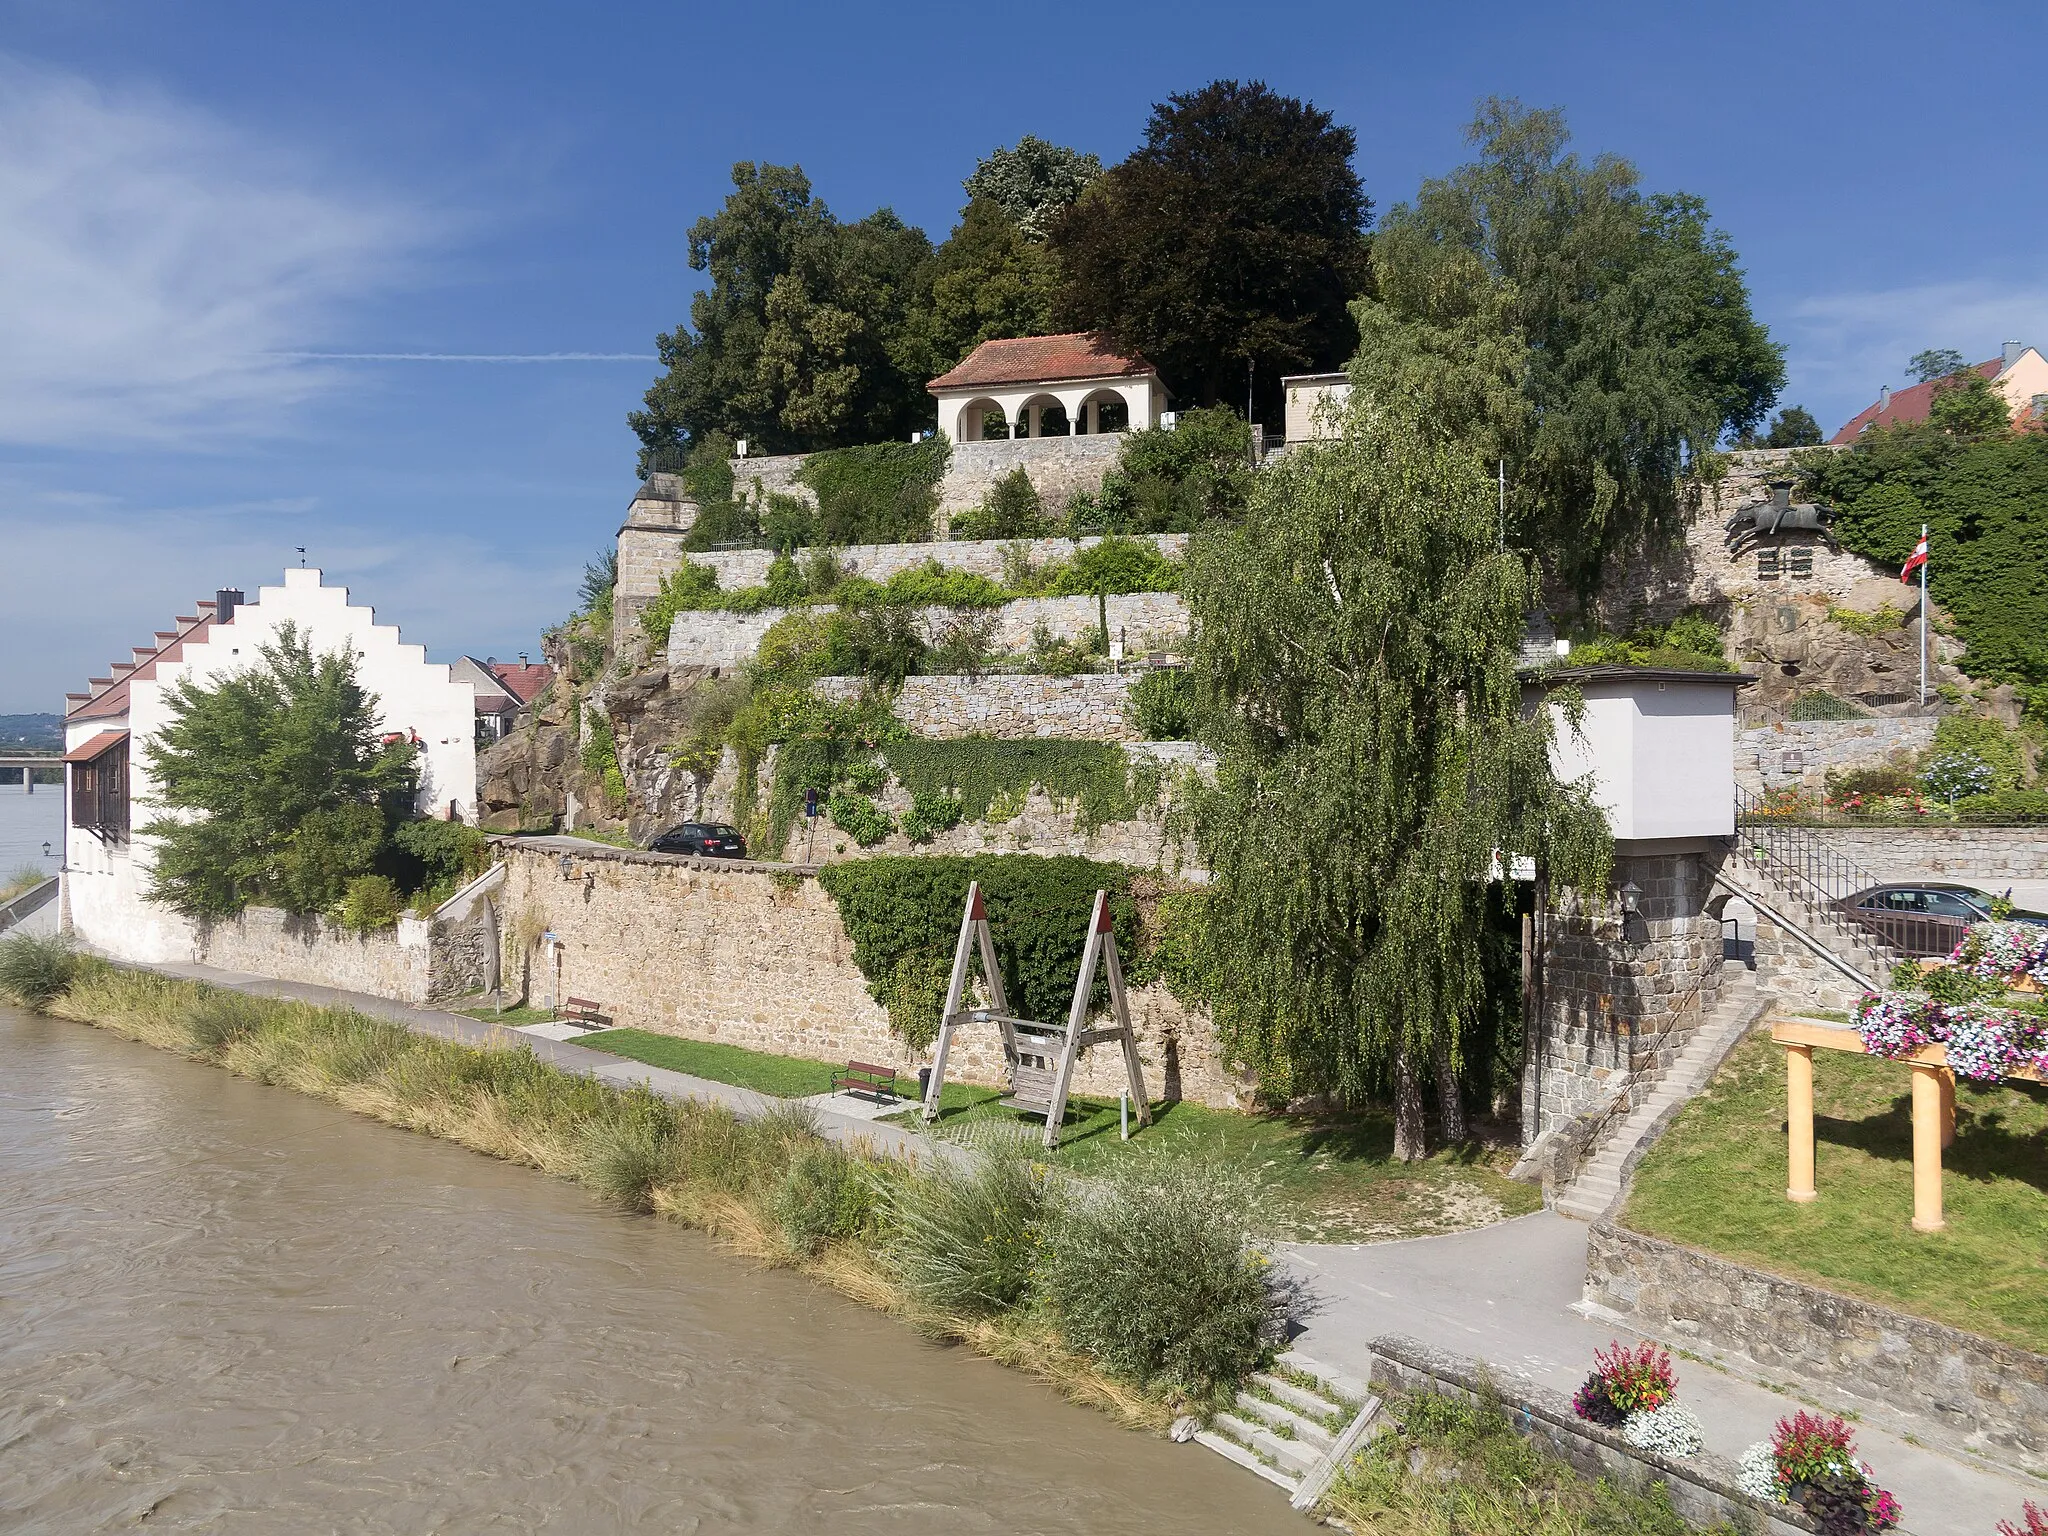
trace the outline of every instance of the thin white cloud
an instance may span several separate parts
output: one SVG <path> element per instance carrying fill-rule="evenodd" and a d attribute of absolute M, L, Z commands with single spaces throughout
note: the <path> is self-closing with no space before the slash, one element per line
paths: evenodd
<path fill-rule="evenodd" d="M 1793 385 L 1786 398 L 1812 397 L 1861 407 L 1875 397 L 1880 386 L 1908 383 L 1907 360 L 1924 349 L 1954 348 L 1973 364 L 1998 355 L 2001 343 L 2012 338 L 2048 350 L 2048 283 L 1985 278 L 1816 296 L 1795 304 L 1781 330 L 1789 343 Z"/>
<path fill-rule="evenodd" d="M 348 304 L 387 288 L 429 236 L 429 220 L 385 194 L 345 185 L 182 104 L 125 87 L 117 98 L 76 74 L 0 53 L 0 441 L 37 446 L 204 442 L 237 432 L 275 429 L 291 407 L 331 382 L 333 367 L 293 353 L 325 339 Z"/>
<path fill-rule="evenodd" d="M 655 355 L 632 353 L 563 352 L 532 354 L 470 354 L 415 352 L 290 352 L 276 355 L 290 359 L 330 361 L 417 362 L 487 364 L 535 364 L 565 362 L 619 362 L 654 363 L 660 361 Z"/>

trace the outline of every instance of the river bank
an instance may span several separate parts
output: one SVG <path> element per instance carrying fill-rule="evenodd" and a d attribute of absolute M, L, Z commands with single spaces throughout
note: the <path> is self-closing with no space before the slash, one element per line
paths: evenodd
<path fill-rule="evenodd" d="M 114 1034 L 0 1007 L 0 1286 L 11 1315 L 0 1340 L 0 1525 L 29 1531 L 129 1527 L 244 1532 L 339 1528 L 370 1533 L 504 1528 L 573 1533 L 638 1529 L 1089 1532 L 1122 1517 L 1198 1533 L 1299 1529 L 1271 1491 L 1209 1455 L 1144 1436 L 1104 1435 L 1101 1419 L 896 1327 L 788 1272 L 734 1263 L 701 1236 L 607 1210 L 576 1188 L 426 1137 L 405 1137 L 337 1106 L 126 1043 Z"/>

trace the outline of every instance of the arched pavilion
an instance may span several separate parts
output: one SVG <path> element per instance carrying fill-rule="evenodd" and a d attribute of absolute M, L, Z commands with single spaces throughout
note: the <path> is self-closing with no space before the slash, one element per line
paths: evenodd
<path fill-rule="evenodd" d="M 956 444 L 1003 438 L 1082 435 L 1156 426 L 1166 405 L 1166 390 L 1155 368 L 1140 357 L 1116 347 L 1098 332 L 985 341 L 961 363 L 926 386 L 937 401 L 940 431 Z"/>

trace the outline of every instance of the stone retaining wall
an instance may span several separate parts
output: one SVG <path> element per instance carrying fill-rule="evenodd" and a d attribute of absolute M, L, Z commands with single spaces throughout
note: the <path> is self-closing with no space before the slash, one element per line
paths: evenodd
<path fill-rule="evenodd" d="M 1761 1504 L 1741 1492 L 1734 1465 L 1709 1452 L 1678 1460 L 1635 1448 L 1621 1434 L 1579 1419 L 1566 1396 L 1523 1378 L 1497 1376 L 1478 1363 L 1401 1336 L 1375 1338 L 1371 1384 L 1377 1394 L 1431 1392 L 1478 1402 L 1497 1400 L 1513 1427 L 1588 1478 L 1609 1480 L 1636 1491 L 1661 1483 L 1678 1514 L 1697 1528 L 1729 1523 L 1739 1530 L 1762 1530 L 1781 1536 L 1818 1529 L 1805 1513 L 1787 1506 Z"/>
<path fill-rule="evenodd" d="M 1754 793 L 1791 786 L 1823 790 L 1829 772 L 1880 766 L 1897 753 L 1916 755 L 1931 746 L 1938 721 L 1933 717 L 1794 722 L 1738 730 L 1734 741 L 1737 785 Z"/>
<path fill-rule="evenodd" d="M 1888 1407 L 1940 1425 L 1960 1444 L 2039 1474 L 2048 1474 L 2048 1357 L 1603 1222 L 1594 1225 L 1589 1238 L 1585 1299 L 1621 1314 L 1644 1331 L 1690 1348 L 1723 1352 L 1750 1360 L 1767 1375 L 1791 1374 L 1867 1400 L 1880 1423 Z"/>
<path fill-rule="evenodd" d="M 1002 739 L 1056 739 L 1134 740 L 1138 733 L 1125 714 L 1130 692 L 1140 673 L 1057 676 L 1036 675 L 989 675 L 977 680 L 963 676 L 917 676 L 906 679 L 894 703 L 894 715 L 916 736 L 939 739 L 981 736 Z M 813 685 L 819 696 L 847 703 L 857 699 L 865 682 L 860 678 L 823 678 Z"/>
<path fill-rule="evenodd" d="M 842 571 L 878 582 L 933 561 L 945 568 L 1003 581 L 1012 550 L 1021 547 L 1032 565 L 1041 567 L 1070 560 L 1077 551 L 1101 542 L 1099 536 L 1079 539 L 1049 538 L 1024 541 L 971 540 L 847 546 L 833 551 Z M 774 553 L 764 549 L 691 552 L 687 558 L 718 573 L 720 588 L 727 591 L 764 584 Z M 1183 534 L 1143 535 L 1165 556 L 1177 560 L 1184 557 L 1188 536 Z"/>
<path fill-rule="evenodd" d="M 792 610 L 775 608 L 749 614 L 715 611 L 679 613 L 671 630 L 667 660 L 670 668 L 706 666 L 729 667 L 752 658 L 768 628 Z M 1081 642 L 1097 634 L 1103 614 L 1095 597 L 1020 599 L 987 611 L 995 619 L 991 645 L 1004 654 L 1028 653 L 1040 625 L 1056 640 Z M 1112 596 L 1103 600 L 1112 637 L 1123 635 L 1132 647 L 1150 647 L 1154 641 L 1177 645 L 1188 629 L 1187 608 L 1178 593 L 1141 593 Z M 963 610 L 935 608 L 921 610 L 921 624 L 928 640 Z"/>
<path fill-rule="evenodd" d="M 1820 833 L 1829 844 L 1883 881 L 1938 877 L 2031 880 L 2048 879 L 2048 825 L 2001 827 L 1926 825 L 1899 827 L 1826 827 Z"/>
<path fill-rule="evenodd" d="M 498 839 L 494 847 L 508 868 L 501 898 L 505 985 L 539 1003 L 573 995 L 597 1000 L 618 1025 L 828 1062 L 860 1059 L 899 1065 L 908 1073 L 921 1063 L 890 1030 L 886 1013 L 869 995 L 835 904 L 806 867 L 695 860 L 589 845 L 570 852 L 571 874 L 562 875 L 563 846 Z M 1218 1060 L 1208 1020 L 1188 1013 L 1156 983 L 1130 992 L 1148 1094 L 1230 1107 L 1242 1087 Z M 994 1031 L 968 1030 L 955 1041 L 951 1070 L 965 1081 L 1000 1084 L 1005 1070 Z M 1114 1095 L 1123 1083 L 1120 1051 L 1104 1046 L 1083 1056 L 1074 1082 L 1077 1093 Z M 548 970 L 542 932 L 559 936 L 559 974 Z"/>
<path fill-rule="evenodd" d="M 221 969 L 340 988 L 420 1004 L 435 995 L 431 980 L 431 924 L 418 918 L 401 918 L 395 929 L 361 936 L 318 917 L 298 917 L 276 909 L 251 907 L 235 918 L 217 921 L 197 930 L 194 957 L 198 963 Z"/>
<path fill-rule="evenodd" d="M 939 518 L 981 505 L 995 481 L 1021 467 L 1029 477 L 1048 514 L 1057 515 L 1076 491 L 1096 493 L 1106 472 L 1116 463 L 1123 441 L 1122 434 L 1109 434 L 981 441 L 953 445 L 947 470 L 939 485 Z M 804 461 L 803 454 L 735 459 L 731 461 L 736 496 L 785 494 L 816 505 L 815 493 L 795 478 Z"/>

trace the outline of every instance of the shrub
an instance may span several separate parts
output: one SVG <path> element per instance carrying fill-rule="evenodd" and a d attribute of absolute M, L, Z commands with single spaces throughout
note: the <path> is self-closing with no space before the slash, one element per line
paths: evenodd
<path fill-rule="evenodd" d="M 191 1042 L 202 1054 L 215 1054 L 261 1027 L 266 1014 L 266 1005 L 257 999 L 236 992 L 208 988 L 193 999 L 184 1012 L 183 1023 Z"/>
<path fill-rule="evenodd" d="M 1972 751 L 1955 751 L 1931 758 L 1920 771 L 1920 784 L 1930 794 L 1945 801 L 1987 793 L 1993 788 L 1993 772 L 1989 764 Z"/>
<path fill-rule="evenodd" d="M 882 763 L 871 757 L 861 757 L 853 761 L 846 770 L 846 782 L 856 792 L 871 795 L 881 790 L 887 782 L 888 771 Z"/>
<path fill-rule="evenodd" d="M 766 500 L 766 508 L 759 518 L 759 534 L 770 547 L 783 552 L 817 544 L 821 536 L 821 525 L 817 510 L 808 500 L 783 492 L 770 492 Z"/>
<path fill-rule="evenodd" d="M 927 648 L 914 611 L 904 606 L 876 602 L 842 610 L 831 623 L 828 662 L 834 675 L 862 677 L 879 687 L 892 690 L 900 686 L 905 677 L 922 672 Z"/>
<path fill-rule="evenodd" d="M 878 587 L 858 576 L 845 579 L 835 594 L 842 605 L 870 594 L 877 600 L 894 606 L 967 608 L 1000 606 L 1010 596 L 1000 584 L 978 573 L 945 568 L 929 558 L 921 565 L 896 572 Z"/>
<path fill-rule="evenodd" d="M 84 959 L 65 937 L 18 934 L 0 940 L 0 996 L 18 1005 L 37 1011 L 43 1010 L 72 984 L 82 969 Z"/>
<path fill-rule="evenodd" d="M 362 935 L 387 930 L 395 926 L 404 908 L 404 903 L 396 885 L 389 877 L 381 875 L 364 875 L 350 881 L 343 896 L 339 919 L 345 928 Z"/>
<path fill-rule="evenodd" d="M 982 505 L 954 517 L 951 522 L 951 537 L 964 540 L 1023 539 L 1040 537 L 1046 530 L 1043 503 L 1027 472 L 1021 466 L 996 480 Z"/>
<path fill-rule="evenodd" d="M 911 810 L 902 818 L 902 830 L 913 844 L 929 843 L 933 837 L 958 825 L 962 818 L 963 806 L 959 797 L 939 792 L 921 791 L 913 793 Z"/>
<path fill-rule="evenodd" d="M 989 1143 L 963 1165 L 939 1160 L 929 1172 L 905 1180 L 885 1193 L 882 1207 L 889 1231 L 886 1255 L 906 1290 L 922 1305 L 947 1313 L 985 1316 L 1017 1304 L 1027 1293 L 1036 1249 L 1034 1231 L 1046 1202 L 1046 1178 L 1022 1149 Z"/>
<path fill-rule="evenodd" d="M 1151 428 L 1127 433 L 1119 450 L 1118 466 L 1106 475 L 1094 503 L 1071 507 L 1069 514 L 1078 532 L 1093 525 L 1114 532 L 1190 532 L 1207 522 L 1240 516 L 1248 504 L 1253 475 L 1250 465 L 1251 434 L 1247 421 L 1225 408 L 1203 408 L 1180 413 L 1175 429 Z"/>
<path fill-rule="evenodd" d="M 1030 660 L 1035 671 L 1049 676 L 1070 676 L 1097 670 L 1096 653 L 1090 645 L 1066 639 L 1056 639 L 1042 619 L 1034 625 Z"/>
<path fill-rule="evenodd" d="M 1179 564 L 1160 553 L 1151 540 L 1110 536 L 1077 551 L 1071 560 L 1053 565 L 1036 577 L 1036 596 L 1085 596 L 1178 591 L 1182 572 Z"/>
<path fill-rule="evenodd" d="M 915 444 L 885 443 L 825 451 L 808 455 L 798 473 L 799 480 L 815 492 L 818 502 L 818 529 L 823 541 L 838 545 L 913 542 L 931 539 L 938 502 L 938 487 L 950 458 L 950 445 L 942 436 Z"/>
<path fill-rule="evenodd" d="M 2005 791 L 1969 795 L 1958 799 L 1953 807 L 1959 821 L 2000 822 L 2048 822 L 2048 789 L 2014 789 Z"/>
<path fill-rule="evenodd" d="M 925 659 L 928 670 L 937 675 L 958 675 L 978 679 L 986 672 L 993 658 L 997 620 L 993 614 L 961 612 L 951 615 L 939 626 Z"/>
<path fill-rule="evenodd" d="M 1204 1398 L 1241 1380 L 1267 1360 L 1294 1304 L 1293 1294 L 1247 1231 L 1254 1190 L 1249 1183 L 1192 1161 L 1129 1169 L 1099 1183 L 1066 1185 L 1043 1242 L 1037 1288 L 1067 1343 L 1089 1353 L 1113 1372 L 1141 1383 L 1165 1383 Z"/>
<path fill-rule="evenodd" d="M 1830 770 L 1826 779 L 1827 796 L 1832 801 L 1840 802 L 1861 798 L 1876 799 L 1908 794 L 1916 788 L 1917 780 L 1911 765 L 1900 756 L 1881 764 L 1846 770 Z"/>
<path fill-rule="evenodd" d="M 652 1209 L 652 1191 L 679 1178 L 684 1167 L 672 1110 L 643 1086 L 636 1086 L 623 1102 L 617 1115 L 591 1123 L 583 1134 L 578 1151 L 578 1177 L 606 1199 L 627 1210 L 644 1213 Z"/>
<path fill-rule="evenodd" d="M 712 609 L 724 605 L 717 572 L 709 567 L 686 560 L 663 578 L 657 594 L 642 611 L 640 619 L 643 630 L 657 648 L 665 648 L 676 616 L 681 612 Z"/>
<path fill-rule="evenodd" d="M 827 1242 L 855 1237 L 871 1225 L 875 1208 L 875 1187 L 845 1152 L 821 1140 L 798 1147 L 774 1191 L 770 1208 L 785 1239 L 799 1254 L 815 1255 Z"/>
<path fill-rule="evenodd" d="M 1989 773 L 1989 781 L 1969 793 L 2010 790 L 2018 786 L 2022 774 L 2023 756 L 2018 736 L 1997 721 L 1979 716 L 1958 714 L 1943 717 L 1937 725 L 1928 767 L 1945 757 L 1966 755 L 1980 761 Z"/>
<path fill-rule="evenodd" d="M 852 791 L 834 791 L 829 798 L 828 807 L 830 818 L 835 826 L 852 836 L 861 847 L 868 847 L 884 839 L 895 828 L 892 819 L 867 796 Z"/>
<path fill-rule="evenodd" d="M 1195 685 L 1191 675 L 1182 669 L 1163 669 L 1147 672 L 1133 687 L 1129 697 L 1128 712 L 1134 728 L 1147 740 L 1189 740 L 1195 736 Z"/>

